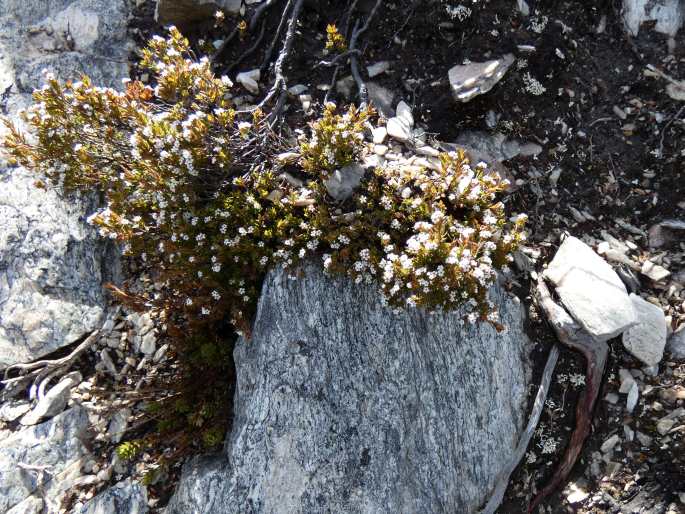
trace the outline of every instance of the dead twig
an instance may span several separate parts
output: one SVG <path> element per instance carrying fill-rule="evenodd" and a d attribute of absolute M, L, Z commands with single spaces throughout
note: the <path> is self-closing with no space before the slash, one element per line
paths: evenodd
<path fill-rule="evenodd" d="M 527 426 L 520 438 L 516 449 L 498 478 L 490 498 L 480 514 L 494 514 L 501 503 L 507 488 L 509 481 L 511 475 L 524 457 L 528 446 L 538 424 L 549 390 L 553 373 L 559 356 L 559 347 L 555 344 L 550 351 L 545 367 Z"/>
<path fill-rule="evenodd" d="M 64 357 L 52 360 L 40 360 L 32 363 L 12 365 L 5 369 L 4 380 L 0 382 L 4 387 L 4 394 L 15 395 L 31 382 L 34 390 L 40 395 L 44 390 L 48 382 L 55 376 L 66 371 L 81 355 L 103 337 L 107 335 L 112 331 L 116 317 L 120 310 L 118 306 L 107 318 L 100 329 L 94 331 L 74 349 L 71 353 Z M 25 374 L 12 378 L 8 378 L 11 371 L 15 371 Z"/>
<path fill-rule="evenodd" d="M 276 79 L 271 89 L 259 105 L 260 108 L 264 107 L 278 93 L 287 89 L 285 77 L 283 73 L 283 66 L 292 48 L 294 40 L 295 30 L 302 8 L 304 0 L 296 0 L 291 17 L 290 17 L 286 34 L 284 41 L 283 47 L 276 62 L 274 72 L 275 70 Z"/>
<path fill-rule="evenodd" d="M 368 89 L 365 82 L 361 76 L 359 69 L 359 61 L 357 52 L 350 55 L 351 71 L 358 88 L 360 100 L 360 104 L 364 105 L 368 104 Z M 381 4 L 382 4 L 382 0 L 377 0 L 366 20 L 363 26 L 359 27 L 359 19 L 355 24 L 351 38 L 349 47 L 350 53 L 356 49 L 360 35 L 361 36 L 367 31 Z"/>
<path fill-rule="evenodd" d="M 292 6 L 293 0 L 288 0 L 287 4 L 283 11 L 282 16 L 276 31 L 272 40 L 264 55 L 264 57 L 260 69 L 262 73 L 265 72 L 268 67 L 272 55 L 278 40 L 285 24 L 288 19 L 287 15 L 290 10 Z"/>
<path fill-rule="evenodd" d="M 576 407 L 576 425 L 565 453 L 561 461 L 548 484 L 540 491 L 530 504 L 528 512 L 532 512 L 542 500 L 554 491 L 565 481 L 578 458 L 584 442 L 590 431 L 592 414 L 599 392 L 608 354 L 608 347 L 606 343 L 596 340 L 573 320 L 563 308 L 554 302 L 549 291 L 543 279 L 539 277 L 537 288 L 540 305 L 560 342 L 573 350 L 580 352 L 585 358 L 587 362 L 586 367 L 585 389 Z"/>

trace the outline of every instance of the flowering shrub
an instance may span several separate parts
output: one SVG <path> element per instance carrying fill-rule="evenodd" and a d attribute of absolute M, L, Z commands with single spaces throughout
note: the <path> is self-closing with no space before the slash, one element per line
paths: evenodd
<path fill-rule="evenodd" d="M 326 30 L 327 34 L 327 38 L 325 48 L 328 51 L 344 52 L 347 48 L 347 44 L 343 35 L 339 31 L 335 24 L 328 24 Z"/>
<path fill-rule="evenodd" d="M 230 351 L 220 347 L 228 319 L 237 333 L 248 330 L 263 275 L 275 263 L 295 267 L 303 258 L 320 258 L 327 271 L 347 274 L 357 282 L 375 283 L 393 307 L 418 306 L 431 310 L 466 305 L 469 321 L 486 320 L 497 325 L 497 316 L 487 298 L 487 290 L 524 236 L 525 215 L 507 219 L 503 205 L 495 198 L 507 183 L 480 164 L 472 167 L 461 152 L 440 155 L 440 165 L 430 168 L 402 163 L 367 170 L 355 195 L 341 203 L 328 196 L 325 181 L 337 170 L 362 160 L 365 149 L 364 136 L 374 111 L 352 107 L 341 115 L 331 103 L 296 143 L 281 139 L 271 128 L 268 114 L 259 109 L 236 111 L 232 98 L 230 78 L 214 76 L 208 59 L 194 59 L 188 41 L 173 27 L 168 38 L 155 37 L 144 52 L 141 66 L 151 71 L 155 87 L 125 80 L 124 92 L 95 86 L 86 76 L 77 82 L 62 83 L 50 75 L 45 86 L 34 93 L 35 104 L 21 115 L 31 132 L 27 136 L 7 120 L 9 134 L 4 143 L 11 160 L 48 177 L 55 184 L 67 190 L 98 190 L 105 200 L 102 208 L 88 218 L 102 236 L 118 242 L 125 252 L 153 272 L 162 289 L 144 300 L 165 311 L 181 373 L 185 372 L 182 399 L 156 409 L 168 415 L 159 422 L 159 431 L 186 430 L 188 442 L 200 426 L 204 445 L 219 444 L 222 434 L 216 423 L 227 418 L 218 410 L 229 402 L 219 395 L 211 396 L 212 381 L 228 375 Z M 133 458 L 143 443 L 134 442 L 121 448 L 122 457 Z M 187 423 L 178 427 L 178 412 Z"/>

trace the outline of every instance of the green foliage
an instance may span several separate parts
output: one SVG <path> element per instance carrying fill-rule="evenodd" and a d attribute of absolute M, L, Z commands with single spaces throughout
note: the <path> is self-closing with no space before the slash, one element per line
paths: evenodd
<path fill-rule="evenodd" d="M 393 307 L 418 306 L 432 310 L 467 305 L 468 320 L 498 321 L 485 292 L 523 238 L 524 216 L 507 219 L 503 204 L 496 198 L 507 183 L 481 166 L 471 167 L 462 153 L 441 154 L 439 166 L 425 167 L 405 163 L 368 170 L 357 192 L 343 204 L 333 202 L 324 184 L 340 168 L 363 159 L 365 134 L 374 111 L 352 107 L 340 114 L 332 103 L 325 106 L 322 116 L 296 141 L 286 142 L 275 134 L 262 111 L 240 112 L 233 107 L 230 79 L 213 75 L 208 59 L 194 60 L 187 40 L 174 28 L 167 39 L 155 37 L 144 52 L 141 66 L 152 73 L 155 88 L 127 80 L 124 92 L 96 86 L 85 76 L 81 81 L 61 83 L 49 75 L 45 86 L 34 93 L 35 104 L 22 115 L 32 135 L 27 136 L 9 122 L 5 147 L 13 161 L 48 177 L 52 183 L 67 190 L 100 190 L 106 204 L 89 219 L 102 236 L 117 241 L 126 253 L 154 272 L 163 289 L 143 302 L 165 312 L 177 375 L 158 378 L 160 388 L 175 393 L 149 405 L 147 415 L 156 421 L 158 443 L 170 440 L 180 449 L 217 446 L 223 438 L 228 421 L 232 376 L 231 349 L 236 333 L 247 333 L 265 271 L 278 263 L 294 268 L 302 259 L 321 258 L 327 271 L 350 275 L 355 281 L 376 284 Z M 141 451 L 140 442 L 127 442 L 116 448 L 121 458 L 132 459 Z M 295 162 L 283 176 L 281 152 L 295 152 Z"/>
<path fill-rule="evenodd" d="M 115 450 L 119 458 L 123 461 L 129 461 L 135 459 L 139 454 L 142 450 L 143 446 L 141 441 L 136 440 L 124 442 L 118 445 Z"/>
<path fill-rule="evenodd" d="M 348 112 L 344 114 L 337 114 L 335 104 L 329 102 L 324 108 L 323 117 L 311 124 L 311 136 L 300 136 L 301 167 L 315 179 L 327 178 L 332 172 L 358 160 L 364 147 L 363 131 L 373 112 L 370 108 L 360 109 L 350 105 Z"/>
<path fill-rule="evenodd" d="M 347 44 L 345 38 L 339 31 L 335 24 L 328 24 L 326 30 L 327 34 L 327 38 L 325 46 L 325 50 L 332 51 L 343 53 L 347 48 Z"/>

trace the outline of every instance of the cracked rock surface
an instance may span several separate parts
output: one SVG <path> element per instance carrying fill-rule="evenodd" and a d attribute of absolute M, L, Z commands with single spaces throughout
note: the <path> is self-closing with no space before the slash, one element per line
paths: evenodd
<path fill-rule="evenodd" d="M 487 324 L 466 325 L 459 312 L 429 315 L 416 310 L 395 314 L 384 305 L 374 286 L 352 284 L 351 280 L 328 277 L 317 263 L 307 265 L 298 279 L 292 281 L 284 270 L 274 270 L 266 278 L 251 341 L 241 341 L 235 351 L 238 378 L 233 429 L 223 455 L 190 461 L 167 514 L 225 512 L 464 513 L 475 512 L 489 495 L 496 478 L 516 444 L 524 421 L 528 368 L 526 350 L 529 343 L 522 327 L 523 310 L 518 302 L 497 287 L 490 291 L 506 329 L 499 333 Z"/>
<path fill-rule="evenodd" d="M 35 187 L 36 176 L 21 168 L 9 168 L 0 161 L 0 314 L 0 368 L 40 357 L 74 341 L 96 327 L 102 316 L 105 300 L 102 283 L 115 277 L 118 264 L 106 245 L 97 240 L 96 232 L 85 224 L 86 215 L 95 207 L 95 199 L 76 195 L 66 197 L 54 191 Z M 61 79 L 76 78 L 85 73 L 98 85 L 115 86 L 128 74 L 127 3 L 123 0 L 4 0 L 0 14 L 0 92 L 11 86 L 8 103 L 4 107 L 15 120 L 17 110 L 29 104 L 31 91 L 42 84 L 41 70 L 46 69 Z"/>

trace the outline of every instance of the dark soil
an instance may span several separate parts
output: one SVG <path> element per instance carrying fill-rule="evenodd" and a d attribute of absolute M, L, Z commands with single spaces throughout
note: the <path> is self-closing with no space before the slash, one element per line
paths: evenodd
<path fill-rule="evenodd" d="M 617 1 L 591 2 L 550 0 L 536 2 L 534 17 L 548 17 L 545 27 L 535 32 L 530 18 L 520 16 L 512 0 L 462 2 L 474 11 L 465 21 L 450 18 L 443 2 L 399 0 L 385 3 L 360 44 L 362 67 L 385 59 L 393 64 L 389 71 L 371 80 L 395 93 L 394 104 L 401 99 L 412 105 L 419 124 L 438 140 L 452 142 L 463 130 L 501 131 L 514 138 L 540 144 L 544 150 L 535 158 L 516 158 L 506 163 L 517 182 L 517 189 L 506 199 L 512 211 L 530 214 L 530 246 L 539 251 L 538 267 L 552 258 L 562 231 L 598 237 L 603 229 L 620 239 L 635 235 L 616 225 L 617 218 L 639 228 L 665 219 L 682 217 L 684 151 L 685 127 L 679 115 L 683 105 L 665 94 L 666 81 L 643 75 L 649 63 L 676 78 L 685 78 L 685 41 L 680 33 L 673 55 L 668 54 L 666 37 L 644 27 L 637 39 L 630 38 L 623 29 Z M 546 501 L 547 512 L 634 512 L 663 513 L 685 488 L 685 454 L 682 447 L 644 449 L 635 441 L 630 454 L 624 455 L 622 471 L 612 478 L 611 495 L 594 482 L 587 489 L 601 497 L 589 507 L 567 504 L 563 493 Z M 334 71 L 317 63 L 330 57 L 323 54 L 327 23 L 336 23 L 342 32 L 348 24 L 346 1 L 324 0 L 307 2 L 287 69 L 288 85 L 306 84 L 314 102 L 322 102 Z M 541 420 L 561 441 L 556 453 L 544 456 L 531 444 L 539 459 L 533 463 L 521 465 L 513 477 L 502 513 L 524 513 L 535 490 L 543 486 L 561 456 L 573 426 L 575 403 L 580 390 L 554 382 L 550 397 L 557 407 L 546 409 Z M 454 101 L 449 88 L 446 71 L 455 64 L 496 58 L 511 52 L 520 60 L 494 89 L 464 105 Z M 594 415 L 593 432 L 570 480 L 591 479 L 587 471 L 597 449 L 612 434 L 623 428 L 602 397 L 618 388 L 618 371 L 628 359 L 618 342 L 613 344 L 603 390 Z M 551 345 L 556 341 L 551 331 L 533 316 L 529 325 L 536 347 L 532 355 L 536 385 Z M 197 46 L 225 37 L 239 20 L 230 18 L 219 28 L 212 21 L 184 29 Z M 282 1 L 265 16 L 265 44 L 242 62 L 239 72 L 261 66 L 264 50 L 281 19 Z M 132 25 L 138 44 L 162 29 L 154 24 L 149 2 L 140 9 Z M 578 355 L 563 349 L 557 368 L 557 374 L 584 373 L 585 364 Z M 260 30 L 236 40 L 222 58 L 227 66 L 254 44 Z M 547 89 L 539 97 L 526 91 L 523 77 L 528 72 Z M 294 122 L 304 116 L 297 99 L 292 99 L 284 114 Z M 625 121 L 615 115 L 614 106 L 633 109 Z M 556 189 L 548 179 L 554 168 L 562 168 Z M 369 12 L 374 1 L 360 0 L 357 13 Z M 498 123 L 494 129 L 486 124 L 486 112 L 493 111 Z M 529 280 L 520 276 L 519 290 L 526 296 Z M 570 207 L 585 214 L 586 221 L 575 221 Z M 648 472 L 634 477 L 635 470 L 647 461 Z M 330 99 L 343 103 L 349 101 L 331 90 Z M 517 45 L 534 45 L 535 52 L 522 52 Z M 349 66 L 344 65 L 338 78 L 349 76 Z M 262 76 L 262 84 L 269 84 L 273 78 Z M 607 27 L 597 33 L 604 16 Z"/>

